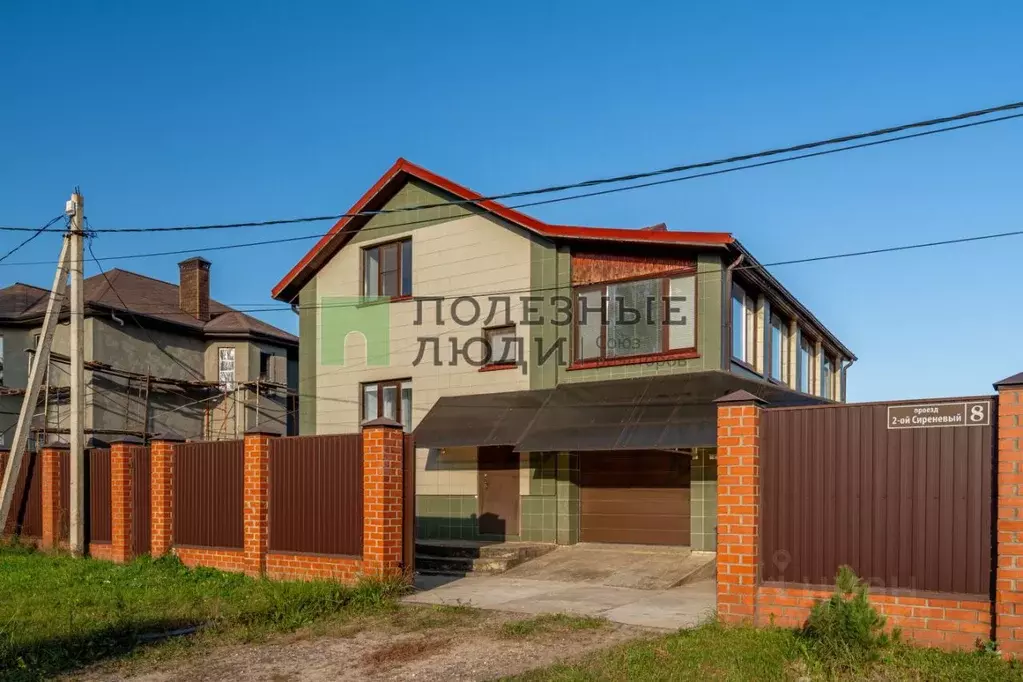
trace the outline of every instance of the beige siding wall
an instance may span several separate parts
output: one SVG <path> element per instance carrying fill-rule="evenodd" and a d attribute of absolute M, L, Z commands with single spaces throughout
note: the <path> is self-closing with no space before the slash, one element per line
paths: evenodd
<path fill-rule="evenodd" d="M 469 214 L 421 227 L 386 231 L 386 236 L 364 230 L 360 240 L 343 248 L 315 277 L 318 303 L 361 295 L 362 248 L 408 236 L 412 239 L 413 294 L 418 297 L 443 296 L 443 325 L 436 325 L 433 302 L 425 302 L 422 324 L 415 324 L 417 305 L 413 300 L 387 303 L 389 322 L 389 362 L 385 365 L 368 365 L 366 339 L 355 331 L 340 339 L 332 330 L 339 326 L 324 320 L 324 316 L 345 314 L 343 310 L 320 307 L 317 312 L 316 401 L 316 433 L 356 432 L 360 425 L 361 384 L 369 382 L 410 378 L 412 385 L 411 428 L 415 427 L 440 397 L 529 389 L 529 378 L 518 369 L 483 372 L 461 359 L 450 365 L 452 338 L 460 348 L 471 338 L 482 336 L 483 323 L 490 308 L 488 293 L 512 290 L 526 294 L 530 286 L 530 237 L 516 228 L 506 227 L 483 215 Z M 475 495 L 477 482 L 475 448 L 418 452 L 417 492 L 421 494 L 454 495 Z M 474 296 L 481 307 L 482 319 L 470 326 L 461 326 L 450 321 L 450 306 L 454 296 Z M 419 352 L 421 337 L 438 339 L 441 363 L 435 365 L 430 351 L 417 366 L 412 365 Z M 344 364 L 323 364 L 324 350 L 343 343 Z M 512 295 L 511 320 L 522 318 L 518 295 Z M 468 312 L 469 305 L 459 307 L 460 314 Z"/>

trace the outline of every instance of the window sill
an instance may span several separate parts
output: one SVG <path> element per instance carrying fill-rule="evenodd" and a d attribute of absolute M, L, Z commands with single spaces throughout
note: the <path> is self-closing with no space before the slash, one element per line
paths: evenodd
<path fill-rule="evenodd" d="M 478 371 L 481 372 L 486 372 L 504 370 L 512 370 L 516 369 L 519 365 L 512 363 L 503 363 L 501 364 L 493 364 L 481 366 Z"/>
<path fill-rule="evenodd" d="M 361 308 L 390 303 L 406 301 L 414 299 L 412 295 L 402 295 L 404 296 L 382 297 L 360 297 L 363 299 L 354 307 Z"/>
<path fill-rule="evenodd" d="M 566 371 L 572 371 L 615 366 L 655 363 L 669 361 L 695 359 L 700 358 L 700 353 L 694 349 L 664 352 L 663 353 L 591 360 L 576 361 L 567 366 Z"/>

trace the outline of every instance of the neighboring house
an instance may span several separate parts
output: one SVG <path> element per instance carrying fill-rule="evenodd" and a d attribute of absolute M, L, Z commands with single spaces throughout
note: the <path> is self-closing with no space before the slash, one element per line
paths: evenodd
<path fill-rule="evenodd" d="M 258 426 L 280 434 L 295 433 L 294 414 L 297 404 L 297 337 L 210 299 L 210 262 L 200 258 L 192 258 L 179 263 L 180 280 L 177 285 L 119 269 L 84 279 L 86 388 L 85 430 L 101 443 L 123 434 L 145 437 L 168 432 L 192 439 L 225 439 L 241 437 L 247 428 Z M 0 290 L 0 431 L 9 447 L 39 338 L 50 291 L 19 283 Z M 66 442 L 69 424 L 69 314 L 66 300 L 56 329 L 48 371 L 48 390 L 41 392 L 33 425 L 33 442 Z"/>
<path fill-rule="evenodd" d="M 415 433 L 417 449 L 417 529 L 422 538 L 504 538 L 563 543 L 582 541 L 677 544 L 711 551 L 716 545 L 715 399 L 742 388 L 774 404 L 845 400 L 847 368 L 856 357 L 727 233 L 668 231 L 664 225 L 637 230 L 550 225 L 500 204 L 401 159 L 353 207 L 344 217 L 274 289 L 273 297 L 299 306 L 301 434 L 353 432 L 365 418 L 393 417 Z"/>

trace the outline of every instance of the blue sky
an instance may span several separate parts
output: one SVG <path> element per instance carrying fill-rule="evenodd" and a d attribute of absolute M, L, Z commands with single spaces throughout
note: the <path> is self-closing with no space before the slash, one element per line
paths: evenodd
<path fill-rule="evenodd" d="M 342 212 L 400 155 L 487 194 L 716 158 L 1023 99 L 1023 3 L 1009 3 L 725 3 L 515 2 L 517 3 L 222 3 L 3 3 L 0 19 L 0 224 L 38 226 L 60 212 L 73 185 L 82 186 L 92 227 L 137 227 L 248 220 Z M 666 221 L 671 229 L 731 231 L 764 262 L 1023 228 L 1023 179 L 1018 162 L 1023 120 L 818 159 L 538 208 L 533 214 L 553 222 L 630 227 Z M 861 358 L 850 373 L 850 400 L 987 393 L 993 380 L 1023 370 L 1023 315 L 1019 314 L 1021 236 L 1004 240 L 774 269 L 774 274 Z M 245 307 L 270 303 L 269 290 L 310 247 L 312 241 L 205 254 L 213 261 L 213 296 Z M 92 244 L 99 258 L 322 232 L 327 224 L 162 235 L 101 235 Z M 52 265 L 0 265 L 0 284 L 52 282 Z M 177 277 L 176 256 L 108 263 L 172 281 Z M 10 262 L 54 260 L 58 239 L 48 235 L 16 254 Z M 261 314 L 271 322 L 295 330 L 292 312 Z M 24 236 L 0 232 L 0 252 Z"/>

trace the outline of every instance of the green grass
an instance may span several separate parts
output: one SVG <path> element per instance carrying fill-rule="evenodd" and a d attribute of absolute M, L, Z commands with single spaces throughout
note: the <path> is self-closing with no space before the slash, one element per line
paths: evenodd
<path fill-rule="evenodd" d="M 515 679 L 531 682 L 562 682 L 582 680 L 682 680 L 691 679 L 723 681 L 820 679 L 906 681 L 980 681 L 1023 680 L 1023 667 L 1002 660 L 994 655 L 974 652 L 949 653 L 934 649 L 915 648 L 902 644 L 893 644 L 881 656 L 879 660 L 864 667 L 840 673 L 829 672 L 829 667 L 816 658 L 796 631 L 776 628 L 760 629 L 712 624 L 654 639 L 634 641 L 595 655 L 576 665 L 558 665 L 529 673 Z"/>
<path fill-rule="evenodd" d="M 369 582 L 350 587 L 333 582 L 274 582 L 208 569 L 186 569 L 176 558 L 140 559 L 127 565 L 41 553 L 23 547 L 0 545 L 0 679 L 39 679 L 101 661 L 146 651 L 173 654 L 196 644 L 228 640 L 246 641 L 329 621 L 340 623 L 393 609 L 400 586 L 392 583 Z M 165 633 L 197 626 L 196 636 L 166 638 Z"/>
<path fill-rule="evenodd" d="M 560 631 L 573 631 L 593 629 L 598 629 L 608 624 L 607 619 L 582 616 L 574 616 L 566 614 L 544 614 L 531 618 L 503 623 L 500 630 L 502 635 L 509 637 L 526 637 Z"/>

